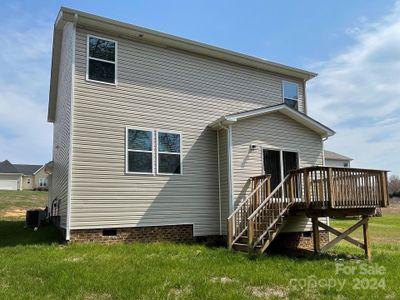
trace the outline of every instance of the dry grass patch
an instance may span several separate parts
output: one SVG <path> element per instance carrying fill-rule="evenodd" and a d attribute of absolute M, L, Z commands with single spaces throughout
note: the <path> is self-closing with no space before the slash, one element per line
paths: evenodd
<path fill-rule="evenodd" d="M 250 295 L 257 298 L 266 299 L 271 299 L 275 298 L 284 299 L 288 299 L 289 289 L 287 288 L 278 286 L 274 287 L 256 286 L 248 286 L 246 290 Z"/>
<path fill-rule="evenodd" d="M 225 277 L 213 277 L 209 280 L 214 283 L 218 283 L 225 284 L 238 282 L 238 280 L 234 279 L 224 276 Z"/>

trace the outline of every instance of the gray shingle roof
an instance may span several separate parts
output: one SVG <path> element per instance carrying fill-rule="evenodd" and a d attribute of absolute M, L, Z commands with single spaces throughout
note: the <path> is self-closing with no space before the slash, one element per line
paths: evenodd
<path fill-rule="evenodd" d="M 0 173 L 14 173 L 18 174 L 21 173 L 25 175 L 32 175 L 38 170 L 42 167 L 42 165 L 38 165 L 18 164 L 13 164 L 7 160 L 0 162 Z"/>
<path fill-rule="evenodd" d="M 353 160 L 353 159 L 332 151 L 324 150 L 325 159 L 339 160 L 348 161 Z"/>
<path fill-rule="evenodd" d="M 36 171 L 42 167 L 42 165 L 36 165 L 18 164 L 14 164 L 14 167 L 22 173 L 22 174 L 27 175 L 33 175 Z"/>
<path fill-rule="evenodd" d="M 2 161 L 4 162 L 0 162 L 0 173 L 21 173 L 16 167 L 7 160 Z"/>

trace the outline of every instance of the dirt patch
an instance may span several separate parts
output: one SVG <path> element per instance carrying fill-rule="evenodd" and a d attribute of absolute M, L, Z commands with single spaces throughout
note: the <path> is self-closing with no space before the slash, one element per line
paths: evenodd
<path fill-rule="evenodd" d="M 0 216 L 6 217 L 19 218 L 24 217 L 26 214 L 26 209 L 18 208 L 11 208 L 0 212 Z"/>
<path fill-rule="evenodd" d="M 277 287 L 270 288 L 272 287 L 255 286 L 251 286 L 246 289 L 249 294 L 254 297 L 259 298 L 266 299 L 277 298 L 284 299 L 288 299 L 289 290 L 286 288 L 277 286 Z"/>

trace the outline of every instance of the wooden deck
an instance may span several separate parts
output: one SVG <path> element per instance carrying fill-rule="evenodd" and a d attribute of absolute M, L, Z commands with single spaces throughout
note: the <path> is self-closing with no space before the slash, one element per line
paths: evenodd
<path fill-rule="evenodd" d="M 370 257 L 368 234 L 368 223 L 369 217 L 377 216 L 377 209 L 388 206 L 387 172 L 378 170 L 347 168 L 322 167 L 318 166 L 299 169 L 291 171 L 281 183 L 270 193 L 269 182 L 270 176 L 266 175 L 251 178 L 253 190 L 250 194 L 238 207 L 228 219 L 228 247 L 241 249 L 246 248 L 250 251 L 265 251 L 269 245 L 283 227 L 289 214 L 304 213 L 313 220 L 314 252 L 325 252 L 341 240 L 345 240 L 364 249 L 367 256 Z M 363 219 L 343 233 L 318 221 L 318 217 L 337 217 L 340 216 L 359 216 Z M 321 248 L 319 244 L 319 228 L 326 230 L 339 236 Z M 357 242 L 348 235 L 362 225 L 364 232 L 364 243 Z"/>

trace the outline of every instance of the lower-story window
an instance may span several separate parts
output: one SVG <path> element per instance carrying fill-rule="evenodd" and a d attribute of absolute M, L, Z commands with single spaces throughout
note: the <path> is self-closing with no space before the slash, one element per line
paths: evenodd
<path fill-rule="evenodd" d="M 47 178 L 39 178 L 39 187 L 46 187 L 47 185 Z"/>
<path fill-rule="evenodd" d="M 182 174 L 182 165 L 181 161 L 182 155 L 181 138 L 181 134 L 168 132 L 158 131 L 157 135 L 157 139 L 158 143 L 157 146 L 157 162 L 158 174 Z"/>
<path fill-rule="evenodd" d="M 153 174 L 153 130 L 131 129 L 128 128 L 126 132 L 126 172 L 131 173 L 146 173 Z"/>

